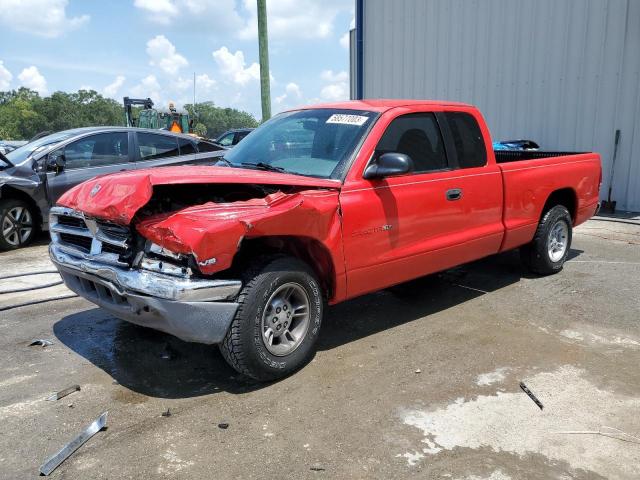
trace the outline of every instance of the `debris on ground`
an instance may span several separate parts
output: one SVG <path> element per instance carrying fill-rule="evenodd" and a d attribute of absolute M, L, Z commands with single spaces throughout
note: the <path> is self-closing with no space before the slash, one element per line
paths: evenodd
<path fill-rule="evenodd" d="M 324 469 L 320 464 L 315 464 L 310 467 L 311 472 L 312 471 L 325 471 L 325 467 Z"/>
<path fill-rule="evenodd" d="M 539 399 L 535 396 L 523 382 L 520 382 L 519 386 L 534 402 L 542 411 L 544 409 L 543 405 Z"/>
<path fill-rule="evenodd" d="M 81 389 L 80 385 L 76 384 L 55 393 L 47 398 L 48 401 L 56 401 L 67 396 L 72 393 L 78 391 L 82 390 Z"/>
<path fill-rule="evenodd" d="M 227 429 L 229 426 L 229 424 L 227 423 L 219 423 L 218 426 L 220 429 Z"/>
<path fill-rule="evenodd" d="M 162 413 L 161 416 L 164 417 L 170 417 L 172 415 L 170 411 L 170 408 L 168 408 L 167 411 Z"/>
<path fill-rule="evenodd" d="M 108 412 L 104 412 L 81 433 L 70 442 L 63 447 L 59 452 L 49 458 L 41 465 L 39 470 L 41 474 L 46 476 L 50 474 L 63 462 L 92 437 L 98 432 L 106 428 L 106 425 Z"/>
<path fill-rule="evenodd" d="M 43 348 L 47 346 L 53 345 L 53 342 L 49 340 L 43 339 L 35 339 L 28 345 L 31 346 L 42 346 Z"/>

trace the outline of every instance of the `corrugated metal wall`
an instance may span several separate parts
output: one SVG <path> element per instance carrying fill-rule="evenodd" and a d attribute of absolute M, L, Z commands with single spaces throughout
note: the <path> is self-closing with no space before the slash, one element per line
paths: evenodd
<path fill-rule="evenodd" d="M 482 110 L 495 139 L 529 138 L 539 142 L 547 150 L 593 150 L 601 153 L 603 160 L 603 195 L 607 190 L 616 129 L 622 130 L 613 183 L 613 198 L 621 209 L 640 211 L 640 0 L 364 0 L 364 96 L 370 98 L 427 98 L 462 101 L 475 104 Z"/>

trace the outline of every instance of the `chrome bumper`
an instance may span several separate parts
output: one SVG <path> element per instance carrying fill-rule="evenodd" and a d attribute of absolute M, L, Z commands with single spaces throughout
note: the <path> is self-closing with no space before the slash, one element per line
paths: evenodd
<path fill-rule="evenodd" d="M 233 301 L 242 287 L 241 282 L 236 280 L 217 280 L 184 278 L 136 269 L 131 269 L 99 263 L 86 258 L 69 255 L 54 243 L 49 249 L 51 259 L 58 269 L 67 287 L 79 295 L 102 307 L 121 319 L 168 333 L 187 341 L 211 344 L 222 342 L 239 305 Z"/>

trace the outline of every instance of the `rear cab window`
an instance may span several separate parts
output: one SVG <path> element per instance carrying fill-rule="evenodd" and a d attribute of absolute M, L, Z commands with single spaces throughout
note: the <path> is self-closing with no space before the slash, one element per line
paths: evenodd
<path fill-rule="evenodd" d="M 480 126 L 474 116 L 466 112 L 459 112 L 447 111 L 443 115 L 449 130 L 453 149 L 451 153 L 455 155 L 459 168 L 473 168 L 485 166 L 487 163 L 487 156 L 486 147 Z"/>

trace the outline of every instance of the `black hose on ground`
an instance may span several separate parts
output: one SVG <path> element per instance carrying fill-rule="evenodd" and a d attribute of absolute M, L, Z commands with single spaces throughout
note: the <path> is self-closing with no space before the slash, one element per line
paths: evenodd
<path fill-rule="evenodd" d="M 47 288 L 63 284 L 63 280 L 51 283 L 33 286 L 10 290 L 4 290 L 0 291 L 0 295 L 5 294 L 17 293 L 24 292 L 41 289 Z"/>
<path fill-rule="evenodd" d="M 9 279 L 14 278 L 25 276 L 27 276 L 49 274 L 59 273 L 58 270 L 47 270 L 43 271 L 39 271 L 23 273 L 9 275 L 7 276 L 1 276 L 0 279 L 1 280 Z"/>
<path fill-rule="evenodd" d="M 70 294 L 72 295 L 67 295 L 31 301 L 18 304 L 0 307 L 0 312 L 22 307 L 39 304 L 48 302 L 78 297 L 79 296 L 75 294 Z"/>

